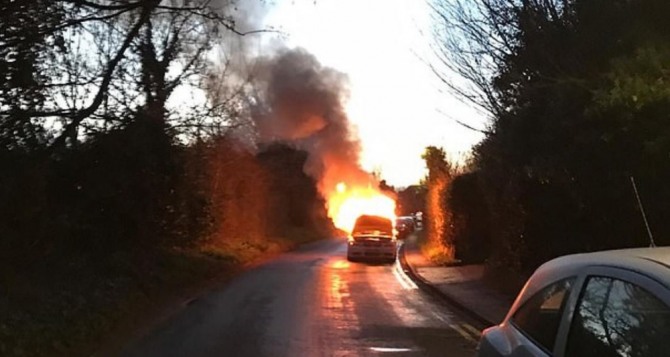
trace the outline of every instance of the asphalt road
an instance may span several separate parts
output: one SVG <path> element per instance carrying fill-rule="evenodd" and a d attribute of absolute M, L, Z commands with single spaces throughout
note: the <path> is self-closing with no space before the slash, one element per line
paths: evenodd
<path fill-rule="evenodd" d="M 126 348 L 123 356 L 353 356 L 474 356 L 477 331 L 455 312 L 417 288 L 402 271 L 398 263 L 381 265 L 348 262 L 345 257 L 346 242 L 339 240 L 329 240 L 308 245 L 297 251 L 289 253 L 241 275 L 221 288 L 190 302 L 156 329 Z"/>

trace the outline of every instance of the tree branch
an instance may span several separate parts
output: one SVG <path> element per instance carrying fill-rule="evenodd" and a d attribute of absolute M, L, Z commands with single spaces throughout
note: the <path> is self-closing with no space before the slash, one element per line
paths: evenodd
<path fill-rule="evenodd" d="M 161 0 L 152 0 L 150 1 L 145 1 L 138 20 L 128 33 L 125 38 L 123 43 L 112 60 L 109 62 L 102 81 L 97 93 L 92 103 L 86 108 L 71 116 L 71 122 L 66 126 L 64 130 L 54 141 L 50 147 L 50 149 L 58 148 L 64 144 L 67 137 L 72 135 L 80 123 L 95 112 L 102 103 L 112 78 L 114 72 L 117 66 L 124 56 L 126 51 L 132 42 L 138 35 L 141 28 L 149 19 L 151 13 Z"/>

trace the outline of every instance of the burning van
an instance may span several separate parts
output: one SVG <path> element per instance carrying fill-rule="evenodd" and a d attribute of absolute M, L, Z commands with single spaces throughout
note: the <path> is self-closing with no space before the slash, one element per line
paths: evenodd
<path fill-rule="evenodd" d="M 397 242 L 392 220 L 381 216 L 361 215 L 356 221 L 348 242 L 347 259 L 351 261 L 362 260 L 378 260 L 391 262 L 395 261 L 397 253 Z"/>

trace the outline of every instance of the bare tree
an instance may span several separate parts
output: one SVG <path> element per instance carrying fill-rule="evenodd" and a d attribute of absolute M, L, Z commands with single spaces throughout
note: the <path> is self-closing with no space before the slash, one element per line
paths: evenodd
<path fill-rule="evenodd" d="M 450 91 L 462 100 L 476 106 L 494 116 L 498 116 L 506 110 L 507 106 L 495 85 L 499 74 L 505 71 L 505 63 L 521 47 L 520 36 L 525 21 L 533 19 L 521 14 L 541 13 L 541 17 L 556 22 L 560 21 L 562 12 L 567 6 L 568 0 L 435 0 L 430 3 L 434 19 L 433 36 L 435 40 L 433 47 L 438 63 L 431 65 L 434 72 Z"/>
<path fill-rule="evenodd" d="M 84 134 L 107 129 L 123 123 L 129 114 L 142 108 L 167 120 L 166 103 L 176 88 L 183 84 L 199 87 L 204 83 L 200 78 L 207 73 L 208 62 L 206 56 L 223 31 L 239 36 L 266 31 L 255 29 L 245 32 L 237 29 L 231 1 L 193 0 L 144 0 L 126 1 L 104 0 L 59 0 L 52 3 L 58 5 L 64 15 L 47 26 L 40 26 L 35 30 L 39 36 L 56 36 L 65 42 L 41 59 L 48 77 L 38 91 L 45 93 L 41 105 L 22 108 L 23 120 L 56 123 L 50 128 L 54 138 L 48 143 L 52 149 L 77 142 L 83 128 Z M 10 107 L 2 105 L 0 109 L 0 117 L 13 115 Z M 12 46 L 11 42 L 0 42 L 0 46 Z M 172 123 L 176 126 L 190 125 L 186 123 Z M 217 102 L 209 111 L 222 104 Z"/>
<path fill-rule="evenodd" d="M 498 114 L 503 109 L 494 89 L 492 80 L 505 58 L 514 51 L 516 26 L 513 14 L 519 4 L 518 0 L 438 0 L 430 3 L 434 19 L 433 35 L 435 40 L 433 48 L 438 60 L 436 64 L 431 65 L 434 72 L 450 91 L 462 100 L 476 106 L 493 115 Z"/>

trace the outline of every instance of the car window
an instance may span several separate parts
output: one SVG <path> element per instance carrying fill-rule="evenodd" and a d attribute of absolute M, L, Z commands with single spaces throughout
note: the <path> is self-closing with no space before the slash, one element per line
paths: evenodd
<path fill-rule="evenodd" d="M 532 297 L 520 308 L 517 311 L 512 318 L 513 324 L 523 333 L 532 339 L 541 347 L 550 352 L 554 349 L 554 344 L 561 319 L 564 303 L 569 295 L 570 289 L 574 282 L 574 278 L 570 278 L 552 284 L 543 289 Z"/>
<path fill-rule="evenodd" d="M 571 325 L 566 348 L 566 356 L 598 356 L 609 357 L 632 356 L 636 357 L 651 356 L 667 356 L 670 351 L 670 308 L 648 291 L 634 284 L 616 279 L 604 277 L 590 277 L 582 293 Z"/>

